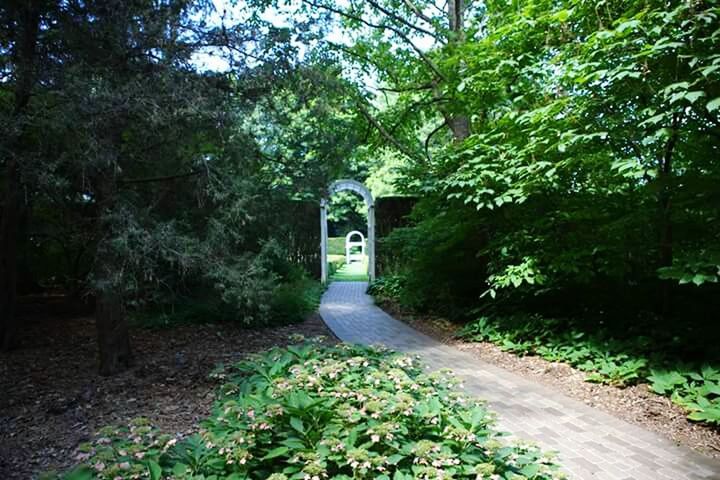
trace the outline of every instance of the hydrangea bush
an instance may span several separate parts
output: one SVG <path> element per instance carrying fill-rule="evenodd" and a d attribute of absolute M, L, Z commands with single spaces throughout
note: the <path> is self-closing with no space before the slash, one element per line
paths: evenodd
<path fill-rule="evenodd" d="M 180 440 L 161 435 L 141 421 L 126 430 L 109 429 L 92 445 L 85 446 L 81 455 L 82 465 L 66 476 L 65 480 L 90 479 L 194 479 L 340 480 L 363 479 L 396 480 L 427 479 L 563 479 L 552 458 L 533 446 L 507 442 L 493 428 L 493 418 L 482 403 L 458 391 L 458 381 L 447 371 L 426 374 L 416 359 L 379 348 L 350 345 L 327 346 L 316 342 L 306 342 L 286 348 L 275 348 L 215 373 L 223 382 L 211 417 L 203 423 L 197 435 Z"/>

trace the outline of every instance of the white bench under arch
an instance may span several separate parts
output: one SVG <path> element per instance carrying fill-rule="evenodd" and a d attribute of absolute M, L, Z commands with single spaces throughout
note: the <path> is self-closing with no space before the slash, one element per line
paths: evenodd
<path fill-rule="evenodd" d="M 365 254 L 365 238 L 363 234 L 359 231 L 355 230 L 348 233 L 345 238 L 345 248 L 346 264 L 348 265 L 354 260 L 358 260 L 363 261 Z M 352 254 L 351 251 L 353 247 L 361 247 L 361 254 Z M 353 236 L 359 236 L 361 240 L 351 240 Z"/>

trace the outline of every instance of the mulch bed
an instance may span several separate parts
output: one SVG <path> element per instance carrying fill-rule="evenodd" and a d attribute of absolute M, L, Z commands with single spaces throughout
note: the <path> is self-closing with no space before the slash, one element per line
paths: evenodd
<path fill-rule="evenodd" d="M 648 385 L 640 384 L 624 388 L 585 382 L 586 373 L 563 363 L 549 361 L 537 356 L 520 356 L 501 350 L 497 345 L 486 342 L 468 342 L 456 339 L 454 335 L 459 327 L 446 320 L 434 317 L 412 315 L 392 304 L 383 304 L 382 307 L 396 318 L 405 322 L 423 333 L 471 354 L 484 361 L 546 385 L 562 393 L 624 420 L 660 434 L 678 444 L 689 447 L 709 457 L 720 458 L 720 429 L 689 421 L 683 409 L 671 402 L 669 398 L 658 395 L 649 390 Z"/>
<path fill-rule="evenodd" d="M 253 352 L 288 344 L 290 334 L 301 334 L 307 337 L 322 335 L 336 341 L 317 314 L 301 324 L 257 330 L 243 330 L 232 325 L 186 325 L 162 330 L 134 329 L 131 334 L 136 366 L 124 373 L 109 378 L 97 375 L 97 353 L 94 319 L 88 316 L 66 319 L 47 317 L 26 322 L 20 349 L 0 355 L 0 474 L 2 480 L 37 478 L 41 473 L 51 470 L 61 471 L 73 464 L 77 445 L 90 439 L 104 425 L 122 425 L 137 417 L 146 417 L 165 432 L 186 436 L 196 430 L 199 422 L 208 416 L 217 383 L 208 376 L 217 364 L 235 362 Z"/>

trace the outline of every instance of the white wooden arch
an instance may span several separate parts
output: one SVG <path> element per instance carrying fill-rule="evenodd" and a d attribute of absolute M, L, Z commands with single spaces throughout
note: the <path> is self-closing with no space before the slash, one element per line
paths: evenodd
<path fill-rule="evenodd" d="M 328 198 L 335 193 L 348 190 L 353 191 L 361 195 L 368 209 L 367 216 L 368 223 L 367 234 L 368 276 L 371 281 L 375 279 L 375 222 L 374 201 L 371 192 L 361 183 L 357 181 L 349 179 L 343 179 L 332 182 L 328 188 L 327 195 L 320 202 L 321 217 L 320 221 L 321 225 L 321 281 L 326 284 L 328 277 L 327 250 L 328 237 L 327 220 L 327 214 Z"/>
<path fill-rule="evenodd" d="M 362 260 L 365 255 L 365 238 L 362 232 L 356 230 L 348 233 L 345 238 L 345 249 L 346 263 L 348 266 L 357 254 L 352 254 L 351 251 L 353 247 L 361 247 L 361 252 L 359 255 L 359 259 Z M 352 236 L 359 236 L 361 240 L 352 240 Z"/>

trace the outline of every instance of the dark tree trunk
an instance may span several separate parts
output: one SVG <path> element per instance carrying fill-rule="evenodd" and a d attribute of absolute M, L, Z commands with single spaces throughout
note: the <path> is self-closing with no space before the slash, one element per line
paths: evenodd
<path fill-rule="evenodd" d="M 96 307 L 95 311 L 99 353 L 99 370 L 102 375 L 111 375 L 129 368 L 134 363 L 130 346 L 129 333 L 122 296 L 117 285 L 116 275 L 120 267 L 116 254 L 107 239 L 112 235 L 112 228 L 111 221 L 107 219 L 107 214 L 114 208 L 116 199 L 116 181 L 114 175 L 107 173 L 97 179 L 96 199 L 98 212 L 97 217 L 99 235 L 102 239 L 97 249 L 94 271 L 97 288 Z"/>
<path fill-rule="evenodd" d="M 24 121 L 22 117 L 29 102 L 34 81 L 34 68 L 40 19 L 40 14 L 37 2 L 20 2 L 17 6 L 18 25 L 14 51 L 15 74 L 15 103 L 12 116 L 19 128 L 8 141 L 9 153 L 5 161 L 5 182 L 0 224 L 0 346 L 4 351 L 14 346 L 18 325 L 16 314 L 17 290 L 17 261 L 20 230 L 19 225 L 24 205 L 19 171 L 18 158 L 22 150 L 21 140 Z"/>
<path fill-rule="evenodd" d="M 133 361 L 126 318 L 122 300 L 119 294 L 111 291 L 101 291 L 96 300 L 96 323 L 99 351 L 99 370 L 101 375 L 111 375 L 124 370 L 132 366 Z"/>
<path fill-rule="evenodd" d="M 17 281 L 17 265 L 20 210 L 21 206 L 17 167 L 15 159 L 11 157 L 6 167 L 5 195 L 0 226 L 0 336 L 3 350 L 7 350 L 13 347 L 18 327 L 16 313 Z"/>

